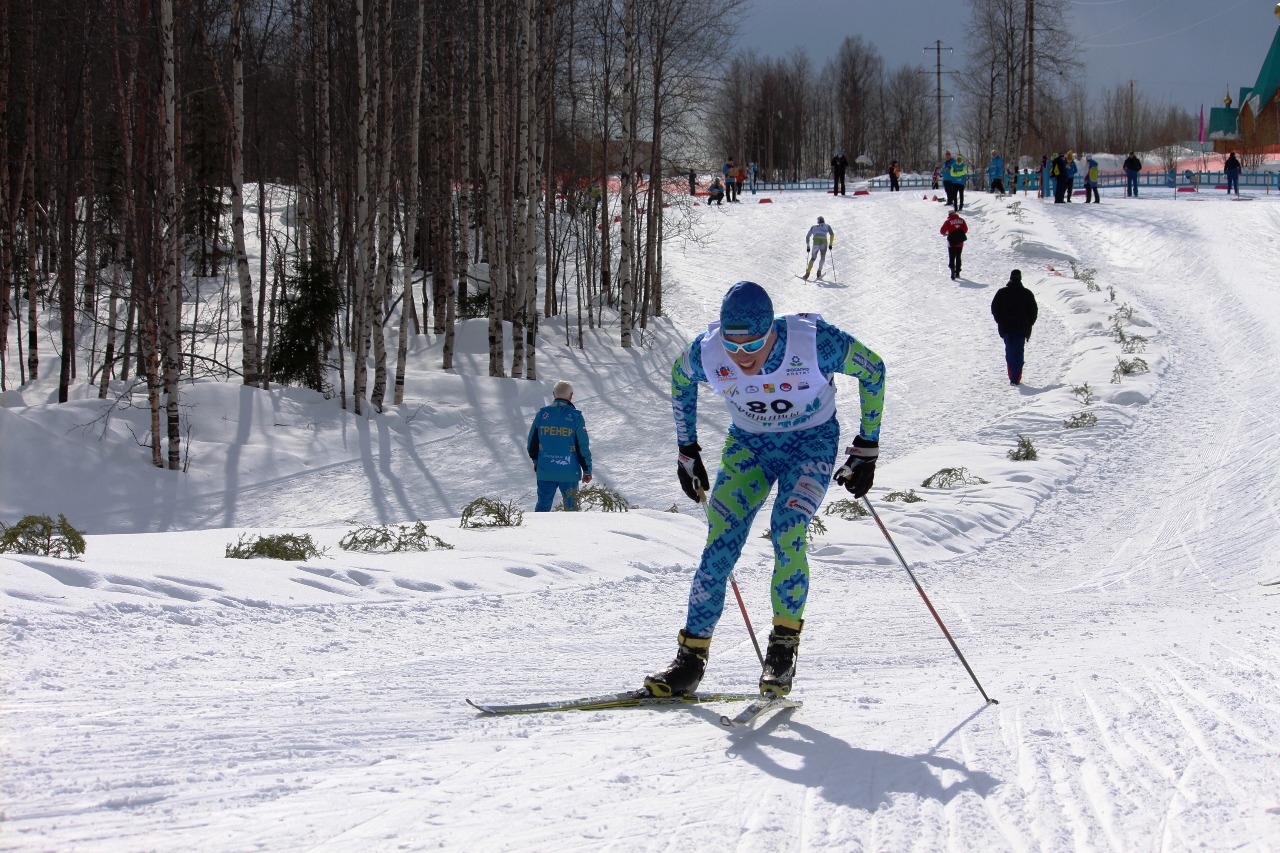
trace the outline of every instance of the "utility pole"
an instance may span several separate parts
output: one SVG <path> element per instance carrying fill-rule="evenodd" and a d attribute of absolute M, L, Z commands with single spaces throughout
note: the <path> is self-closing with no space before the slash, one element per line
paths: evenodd
<path fill-rule="evenodd" d="M 950 47 L 944 48 L 940 40 L 936 40 L 934 46 L 924 48 L 925 51 L 934 50 L 936 55 L 936 88 L 937 130 L 937 161 L 940 165 L 943 161 L 942 154 L 943 150 L 942 117 L 942 99 L 943 101 L 941 82 L 942 75 L 941 62 L 941 51 L 945 49 L 951 51 Z"/>

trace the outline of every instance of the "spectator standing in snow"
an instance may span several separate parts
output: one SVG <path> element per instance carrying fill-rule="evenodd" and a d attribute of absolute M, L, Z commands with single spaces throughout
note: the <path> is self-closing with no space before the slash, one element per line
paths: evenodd
<path fill-rule="evenodd" d="M 734 200 L 740 202 L 742 192 L 746 179 L 746 169 L 739 164 L 736 168 L 734 176 L 735 185 Z"/>
<path fill-rule="evenodd" d="M 823 268 L 828 249 L 834 246 L 834 233 L 830 226 L 826 224 L 823 216 L 818 216 L 816 224 L 809 229 L 806 236 L 806 251 L 808 258 L 804 279 L 808 280 L 815 259 L 819 260 L 816 278 L 821 280 L 823 273 Z"/>
<path fill-rule="evenodd" d="M 1233 190 L 1238 197 L 1239 195 L 1239 178 L 1241 170 L 1241 165 L 1234 151 L 1231 151 L 1224 164 L 1224 168 L 1227 184 L 1227 193 L 1230 194 Z"/>
<path fill-rule="evenodd" d="M 576 512 L 579 480 L 590 483 L 592 479 L 592 463 L 588 436 L 583 416 L 572 403 L 573 389 L 568 381 L 558 381 L 553 388 L 553 402 L 539 410 L 532 423 L 527 437 L 527 451 L 534 464 L 537 483 L 537 495 L 536 512 L 550 512 L 557 491 L 562 492 L 565 510 Z"/>
<path fill-rule="evenodd" d="M 1126 177 L 1126 197 L 1138 197 L 1138 175 L 1143 167 L 1142 161 L 1137 157 L 1135 152 L 1131 151 L 1122 164 Z"/>
<path fill-rule="evenodd" d="M 939 189 L 940 176 L 941 168 L 936 164 L 932 173 L 932 184 L 931 188 L 935 190 Z"/>
<path fill-rule="evenodd" d="M 758 167 L 756 161 L 750 161 L 748 168 L 749 179 L 752 193 L 755 194 L 757 190 L 758 178 Z"/>
<path fill-rule="evenodd" d="M 1054 203 L 1064 203 L 1064 196 L 1067 186 L 1065 178 L 1067 166 L 1065 157 L 1060 153 L 1055 152 L 1050 163 L 1050 176 L 1053 182 Z"/>
<path fill-rule="evenodd" d="M 897 160 L 892 160 L 889 167 L 890 191 L 900 191 L 900 167 Z"/>
<path fill-rule="evenodd" d="M 848 161 L 844 153 L 844 149 L 838 149 L 831 161 L 831 165 L 834 179 L 833 195 L 845 195 L 845 173 L 848 165 Z"/>
<path fill-rule="evenodd" d="M 953 186 L 953 209 L 957 212 L 963 209 L 964 203 L 965 186 L 968 178 L 968 169 L 962 154 L 957 154 L 954 159 L 949 173 L 951 182 Z"/>
<path fill-rule="evenodd" d="M 1099 169 L 1097 161 L 1091 156 L 1086 155 L 1086 166 L 1084 182 L 1085 190 L 1085 203 L 1100 203 L 1099 187 Z"/>
<path fill-rule="evenodd" d="M 941 177 L 946 200 L 946 204 L 954 206 L 955 200 L 955 187 L 951 177 L 951 170 L 954 165 L 954 157 L 950 151 L 944 152 L 944 161 L 941 170 Z"/>
<path fill-rule="evenodd" d="M 1074 151 L 1068 150 L 1066 154 L 1065 186 L 1065 201 L 1069 203 L 1072 201 L 1074 182 L 1076 176 L 1079 170 L 1075 158 Z"/>
<path fill-rule="evenodd" d="M 880 357 L 851 334 L 826 322 L 817 314 L 774 315 L 771 299 L 759 284 L 743 281 L 730 288 L 721 304 L 719 320 L 697 335 L 673 366 L 671 392 L 679 454 L 677 472 L 682 490 L 693 502 L 704 502 L 710 530 L 688 595 L 685 625 L 678 634 L 678 651 L 671 665 L 645 678 L 645 689 L 654 696 L 686 695 L 695 692 L 705 672 L 713 633 L 724 609 L 728 577 L 743 550 L 754 519 L 776 482 L 777 486 L 769 527 L 775 557 L 771 588 L 773 620 L 759 686 L 762 695 L 784 696 L 791 691 L 810 582 L 806 534 L 833 478 L 858 499 L 873 486 L 884 397 L 884 365 Z M 704 382 L 727 402 L 731 420 L 713 487 L 701 457 L 698 439 L 698 388 Z M 859 386 L 859 424 L 843 466 L 835 470 L 840 444 L 834 377 L 837 373 L 855 377 Z"/>
<path fill-rule="evenodd" d="M 1003 159 L 995 149 L 991 153 L 991 161 L 987 171 L 990 185 L 990 192 L 1002 195 L 1006 193 L 1004 181 L 1004 176 L 1005 172 Z"/>
<path fill-rule="evenodd" d="M 1038 197 L 1045 198 L 1049 196 L 1052 166 L 1050 158 L 1046 155 L 1042 155 L 1042 160 L 1040 168 L 1040 177 Z"/>
<path fill-rule="evenodd" d="M 1011 272 L 1009 282 L 995 293 L 991 305 L 991 312 L 997 325 L 998 332 L 1005 344 L 1005 357 L 1010 385 L 1020 385 L 1024 366 L 1024 349 L 1038 314 L 1038 306 L 1033 293 L 1022 285 L 1022 272 L 1016 269 Z"/>
<path fill-rule="evenodd" d="M 951 279 L 954 280 L 958 278 L 961 272 L 963 247 L 967 237 L 967 222 L 961 217 L 957 211 L 952 211 L 946 219 L 940 229 L 940 233 L 946 238 L 948 249 L 948 265 Z"/>
<path fill-rule="evenodd" d="M 732 157 L 721 167 L 724 178 L 725 197 L 727 201 L 732 202 L 737 201 L 737 169 Z"/>

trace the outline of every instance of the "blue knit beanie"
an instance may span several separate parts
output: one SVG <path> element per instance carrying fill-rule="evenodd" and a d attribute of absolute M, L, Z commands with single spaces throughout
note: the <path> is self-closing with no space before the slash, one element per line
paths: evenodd
<path fill-rule="evenodd" d="M 772 328 L 774 317 L 772 302 L 765 290 L 758 284 L 748 281 L 741 281 L 732 286 L 723 299 L 720 314 L 721 334 L 728 336 L 744 336 L 761 337 L 769 333 Z"/>

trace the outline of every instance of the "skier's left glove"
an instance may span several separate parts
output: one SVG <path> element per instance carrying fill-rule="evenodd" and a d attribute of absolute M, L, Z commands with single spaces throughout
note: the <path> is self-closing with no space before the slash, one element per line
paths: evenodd
<path fill-rule="evenodd" d="M 699 487 L 704 494 L 711 488 L 706 470 L 700 456 L 700 444 L 694 443 L 679 446 L 679 457 L 677 471 L 680 484 L 683 491 L 693 502 L 700 503 Z"/>
<path fill-rule="evenodd" d="M 849 455 L 845 463 L 835 474 L 835 481 L 846 488 L 856 498 L 860 498 L 868 493 L 873 484 L 875 466 L 878 455 L 878 441 L 870 441 L 859 436 L 854 439 L 852 446 L 847 449 Z"/>

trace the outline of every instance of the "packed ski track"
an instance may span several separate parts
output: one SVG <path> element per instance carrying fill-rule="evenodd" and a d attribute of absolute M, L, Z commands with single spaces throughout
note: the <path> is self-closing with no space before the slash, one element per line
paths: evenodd
<path fill-rule="evenodd" d="M 205 443 L 186 481 L 153 479 L 106 439 L 123 428 L 86 429 L 97 402 L 0 410 L 5 434 L 62 451 L 42 468 L 0 447 L 0 475 L 32 478 L 48 512 L 82 497 L 91 543 L 83 561 L 0 557 L 5 657 L 0 850 L 1086 850 L 1280 850 L 1280 607 L 1280 455 L 1276 366 L 1280 359 L 1280 201 L 1105 197 L 1097 207 L 970 193 L 963 276 L 948 280 L 941 205 L 917 192 L 842 197 L 798 192 L 686 210 L 693 238 L 665 251 L 666 310 L 632 351 L 615 346 L 616 327 L 590 331 L 585 349 L 565 347 L 563 324 L 543 322 L 540 375 L 572 380 L 591 432 L 597 476 L 642 508 L 629 513 L 531 514 L 513 531 L 460 531 L 459 508 L 480 493 L 533 503 L 524 432 L 551 384 L 486 378 L 483 325 L 466 326 L 458 371 L 428 371 L 439 343 L 417 344 L 405 405 L 361 421 L 303 394 L 196 388 Z M 994 705 L 986 704 L 876 527 L 827 515 L 811 546 L 813 577 L 794 696 L 804 702 L 737 731 L 719 725 L 733 704 L 484 717 L 464 702 L 566 698 L 631 688 L 672 656 L 704 524 L 676 487 L 668 387 L 671 359 L 716 312 L 725 287 L 742 278 L 765 284 L 779 312 L 815 311 L 866 341 L 888 365 L 882 456 L 871 498 Z M 1009 387 L 989 303 L 1016 267 L 1041 304 L 1022 387 Z M 345 525 L 420 519 L 458 549 L 413 556 L 352 554 L 333 548 Z M 221 546 L 257 527 L 313 531 L 330 553 L 300 564 L 229 567 Z M 760 669 L 731 598 L 713 643 L 704 690 L 752 691 Z M 767 630 L 771 550 L 754 534 L 735 572 L 757 631 Z M 822 214 L 837 236 L 824 280 L 804 282 L 804 232 Z M 704 453 L 713 459 L 727 419 L 705 388 L 699 417 Z M 985 483 L 926 490 L 921 481 L 941 468 L 962 466 Z M 845 438 L 855 422 L 856 387 L 838 378 Z M 1020 435 L 1034 441 L 1038 462 L 1007 460 Z M 1137 356 L 1148 369 L 1111 382 L 1118 362 Z M 1087 411 L 1097 425 L 1065 430 L 1065 419 Z M 912 489 L 923 503 L 886 502 L 887 493 Z M 1136 347 L 1124 353 L 1112 330 L 1116 319 Z"/>

